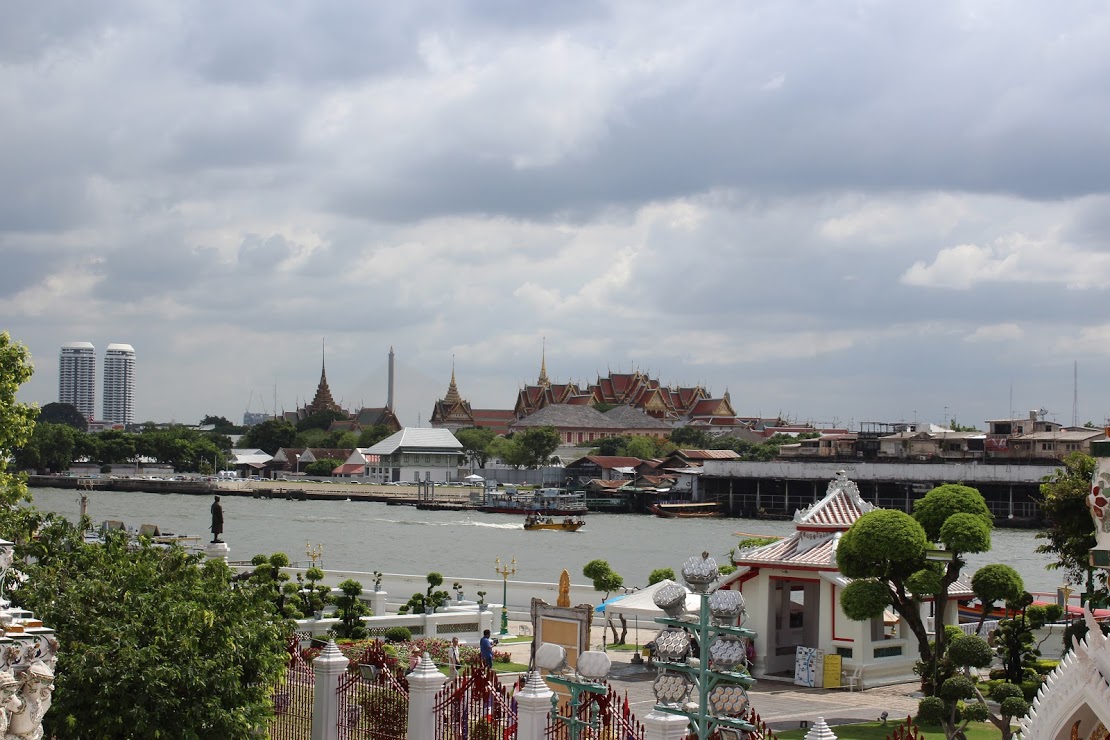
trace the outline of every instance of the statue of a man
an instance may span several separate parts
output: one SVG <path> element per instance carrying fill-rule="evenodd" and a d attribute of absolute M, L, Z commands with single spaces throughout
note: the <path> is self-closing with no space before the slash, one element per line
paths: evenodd
<path fill-rule="evenodd" d="M 211 507 L 211 530 L 213 534 L 213 543 L 221 542 L 220 536 L 223 531 L 223 514 L 219 496 L 217 494 Z"/>

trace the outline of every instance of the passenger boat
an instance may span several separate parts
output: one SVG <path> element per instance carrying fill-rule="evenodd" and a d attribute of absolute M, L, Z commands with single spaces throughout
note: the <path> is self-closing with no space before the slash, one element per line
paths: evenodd
<path fill-rule="evenodd" d="M 477 509 L 485 513 L 542 514 L 552 516 L 575 516 L 587 513 L 584 493 L 569 493 L 563 489 L 549 488 L 543 488 L 532 491 L 519 491 L 515 489 L 507 489 L 503 491 L 490 491 Z"/>
<path fill-rule="evenodd" d="M 716 502 L 678 502 L 676 503 L 655 503 L 648 506 L 648 510 L 655 515 L 666 518 L 723 517 L 725 514 Z"/>
<path fill-rule="evenodd" d="M 562 519 L 542 516 L 533 516 L 531 515 L 526 518 L 524 525 L 524 530 L 540 530 L 563 531 L 575 532 L 582 528 L 586 522 L 580 518 L 568 516 Z"/>

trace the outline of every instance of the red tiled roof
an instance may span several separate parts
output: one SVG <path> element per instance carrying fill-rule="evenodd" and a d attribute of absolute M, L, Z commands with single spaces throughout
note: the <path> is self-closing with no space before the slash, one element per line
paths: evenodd
<path fill-rule="evenodd" d="M 358 463 L 343 463 L 332 470 L 332 475 L 350 475 L 364 472 L 365 467 L 364 464 Z"/>
<path fill-rule="evenodd" d="M 778 567 L 804 566 L 836 569 L 835 549 L 839 539 L 839 533 L 832 534 L 820 532 L 795 532 L 795 534 L 773 543 L 747 551 L 740 551 L 735 558 L 737 565 L 772 565 Z"/>

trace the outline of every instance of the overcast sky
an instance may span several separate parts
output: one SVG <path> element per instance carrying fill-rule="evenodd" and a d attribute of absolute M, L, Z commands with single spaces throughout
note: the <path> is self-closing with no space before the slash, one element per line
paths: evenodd
<path fill-rule="evenodd" d="M 738 412 L 844 424 L 911 419 L 976 423 L 1041 407 L 1065 424 L 1073 415 L 1073 362 L 1079 361 L 1079 422 L 1110 416 L 1110 386 L 1101 379 L 1110 345 L 1110 314 L 1103 308 L 1110 269 L 1110 8 L 1105 2 L 528 2 L 202 1 L 8 2 L 0 32 L 0 324 L 31 349 L 37 372 L 19 397 L 42 404 L 57 400 L 57 353 L 64 341 L 92 341 L 101 360 L 109 342 L 131 343 L 137 351 L 136 420 L 195 422 L 207 412 L 238 420 L 248 410 L 291 409 L 315 391 L 325 336 L 330 388 L 348 406 L 384 404 L 387 349 L 398 352 L 397 411 L 403 423 L 426 422 L 455 365 L 460 392 L 478 408 L 511 408 L 519 385 L 536 379 L 544 339 L 551 378 L 586 383 L 609 371 L 643 369 L 665 382 L 728 391 Z"/>

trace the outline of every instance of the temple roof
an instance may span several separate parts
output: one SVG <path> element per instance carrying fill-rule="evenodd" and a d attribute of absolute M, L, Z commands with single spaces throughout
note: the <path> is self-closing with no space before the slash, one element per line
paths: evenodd
<path fill-rule="evenodd" d="M 848 479 L 845 471 L 841 470 L 836 473 L 836 478 L 829 483 L 825 497 L 805 509 L 796 511 L 794 518 L 795 525 L 806 528 L 818 528 L 845 531 L 864 514 L 874 509 L 874 505 L 863 500 L 855 482 Z"/>

